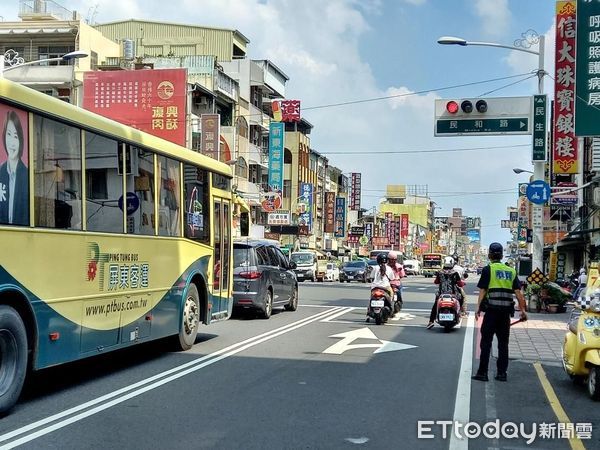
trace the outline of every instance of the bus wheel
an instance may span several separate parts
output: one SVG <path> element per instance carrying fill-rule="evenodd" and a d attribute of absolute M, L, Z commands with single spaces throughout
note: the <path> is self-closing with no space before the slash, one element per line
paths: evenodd
<path fill-rule="evenodd" d="M 0 414 L 4 414 L 12 408 L 17 401 L 23 386 L 27 370 L 27 340 L 25 327 L 20 316 L 13 308 L 6 305 L 0 305 Z"/>
<path fill-rule="evenodd" d="M 178 350 L 189 350 L 194 344 L 198 332 L 200 307 L 199 296 L 196 284 L 190 283 L 188 287 L 182 312 L 180 331 L 175 343 Z"/>

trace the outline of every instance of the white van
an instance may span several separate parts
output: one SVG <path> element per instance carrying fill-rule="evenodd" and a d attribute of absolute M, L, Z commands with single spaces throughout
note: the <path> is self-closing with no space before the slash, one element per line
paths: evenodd
<path fill-rule="evenodd" d="M 403 262 L 404 272 L 405 270 L 406 275 L 420 275 L 421 273 L 421 269 L 420 264 L 418 260 L 414 260 L 406 259 Z"/>

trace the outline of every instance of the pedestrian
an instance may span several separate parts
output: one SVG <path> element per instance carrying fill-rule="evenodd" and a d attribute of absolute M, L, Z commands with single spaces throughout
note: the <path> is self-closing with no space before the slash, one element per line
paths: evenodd
<path fill-rule="evenodd" d="M 587 286 L 587 278 L 588 280 L 587 274 L 585 270 L 585 268 L 581 268 L 579 276 L 577 282 L 578 280 L 578 285 L 573 296 L 573 300 L 578 301 L 579 297 L 583 294 L 585 294 L 585 289 Z"/>
<path fill-rule="evenodd" d="M 509 357 L 509 347 L 510 325 L 511 318 L 514 314 L 514 307 L 513 292 L 519 301 L 521 321 L 527 320 L 525 299 L 520 289 L 520 283 L 514 269 L 502 263 L 503 251 L 502 245 L 498 243 L 493 243 L 489 245 L 488 257 L 491 263 L 483 268 L 478 285 L 480 290 L 476 312 L 477 319 L 484 312 L 483 322 L 481 326 L 480 361 L 477 373 L 471 378 L 481 381 L 488 381 L 488 365 L 494 334 L 496 335 L 498 342 L 498 352 L 496 380 L 501 381 L 507 381 L 507 372 Z"/>

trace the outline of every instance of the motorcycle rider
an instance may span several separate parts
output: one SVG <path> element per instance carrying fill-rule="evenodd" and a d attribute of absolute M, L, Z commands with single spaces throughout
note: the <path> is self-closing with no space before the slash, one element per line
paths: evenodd
<path fill-rule="evenodd" d="M 393 307 L 391 301 L 393 294 L 391 285 L 391 281 L 395 278 L 395 274 L 392 268 L 388 264 L 388 259 L 387 255 L 380 253 L 377 257 L 378 266 L 374 266 L 372 270 L 372 276 L 373 280 L 371 286 L 371 291 L 375 288 L 380 288 L 386 292 L 385 299 L 388 305 L 393 311 Z"/>
<path fill-rule="evenodd" d="M 588 278 L 586 273 L 585 268 L 581 268 L 579 276 L 577 282 L 577 288 L 574 293 L 573 296 L 573 300 L 577 301 L 582 292 L 583 290 L 584 292 L 587 285 L 587 278 Z"/>
<path fill-rule="evenodd" d="M 404 278 L 406 275 L 404 269 L 402 265 L 397 263 L 397 253 L 394 251 L 390 251 L 387 256 L 388 260 L 388 264 L 392 269 L 394 273 L 394 278 L 390 282 L 392 288 L 395 293 L 398 302 L 402 303 L 401 282 L 401 278 Z"/>
<path fill-rule="evenodd" d="M 433 328 L 435 319 L 437 312 L 437 302 L 440 295 L 445 294 L 450 294 L 456 296 L 459 301 L 462 311 L 463 305 L 463 300 L 460 288 L 465 284 L 458 272 L 454 268 L 454 260 L 451 256 L 444 257 L 443 265 L 443 269 L 437 273 L 434 283 L 440 285 L 435 297 L 434 303 L 431 310 L 429 322 L 427 326 L 427 330 Z"/>

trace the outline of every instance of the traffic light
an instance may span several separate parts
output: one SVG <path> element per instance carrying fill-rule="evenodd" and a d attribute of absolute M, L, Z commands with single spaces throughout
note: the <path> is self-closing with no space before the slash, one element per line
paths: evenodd
<path fill-rule="evenodd" d="M 480 99 L 475 101 L 475 108 L 473 105 L 473 100 L 467 99 L 463 100 L 451 100 L 447 101 L 446 106 L 446 110 L 449 114 L 453 115 L 461 112 L 464 114 L 472 114 L 474 107 L 478 114 L 482 114 L 486 113 L 488 109 L 488 105 L 486 100 Z"/>

